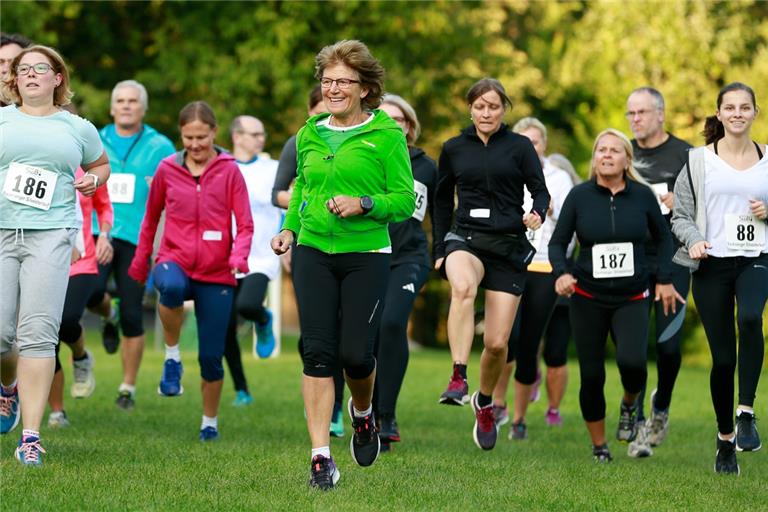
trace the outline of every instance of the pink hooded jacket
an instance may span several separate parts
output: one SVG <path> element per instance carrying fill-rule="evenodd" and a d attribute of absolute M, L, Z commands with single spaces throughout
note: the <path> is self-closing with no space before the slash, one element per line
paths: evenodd
<path fill-rule="evenodd" d="M 146 281 L 149 271 L 149 262 L 153 249 L 153 243 L 162 211 L 166 212 L 164 229 L 156 263 L 171 261 L 179 265 L 190 279 L 203 282 L 231 285 L 237 284 L 231 269 L 248 272 L 247 260 L 254 228 L 250 210 L 249 200 L 245 182 L 234 158 L 228 153 L 220 152 L 206 167 L 198 181 L 183 165 L 184 154 L 183 150 L 162 160 L 152 180 L 139 238 L 139 243 L 128 272 L 130 277 L 141 282 Z M 238 232 L 233 241 L 232 230 L 233 213 Z"/>
<path fill-rule="evenodd" d="M 98 274 L 98 265 L 96 257 L 95 244 L 92 232 L 92 211 L 96 211 L 98 220 L 100 224 L 108 223 L 110 226 L 113 225 L 113 209 L 108 190 L 108 187 L 105 185 L 98 188 L 92 197 L 83 196 L 80 192 L 77 192 L 77 197 L 80 203 L 83 216 L 82 236 L 84 240 L 85 254 L 75 263 L 71 265 L 69 277 L 82 274 Z M 78 167 L 75 174 L 75 178 L 77 179 L 84 175 L 83 169 Z"/>

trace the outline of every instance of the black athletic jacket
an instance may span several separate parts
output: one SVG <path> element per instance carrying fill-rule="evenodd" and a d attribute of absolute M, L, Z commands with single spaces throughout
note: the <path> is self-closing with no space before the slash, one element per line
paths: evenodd
<path fill-rule="evenodd" d="M 392 244 L 392 253 L 390 266 L 406 263 L 415 263 L 431 267 L 430 257 L 427 244 L 427 238 L 421 223 L 415 216 L 404 221 L 389 224 L 389 233 Z M 421 202 L 426 203 L 426 213 L 433 218 L 435 188 L 437 181 L 437 170 L 435 162 L 430 158 L 419 148 L 409 148 L 412 169 L 414 181 L 423 184 L 427 189 L 426 195 L 417 192 L 416 201 L 416 211 L 420 210 L 422 206 Z"/>
<path fill-rule="evenodd" d="M 524 184 L 528 188 L 534 200 L 532 209 L 545 221 L 550 199 L 545 182 L 540 161 L 531 142 L 528 138 L 510 131 L 503 123 L 499 130 L 491 136 L 487 145 L 478 137 L 474 125 L 464 129 L 460 135 L 449 140 L 443 146 L 439 161 L 439 172 L 433 221 L 434 242 L 434 255 L 436 259 L 445 256 L 444 237 L 453 226 L 467 230 L 495 233 L 525 233 L 525 228 L 522 222 L 524 193 Z M 458 194 L 458 206 L 454 215 L 454 192 Z"/>
<path fill-rule="evenodd" d="M 657 277 L 660 284 L 672 283 L 671 277 L 672 237 L 653 192 L 649 187 L 631 180 L 626 180 L 626 188 L 613 196 L 609 189 L 597 184 L 596 179 L 592 179 L 574 187 L 565 199 L 556 227 L 549 244 L 549 258 L 556 276 L 571 272 L 577 280 L 577 286 L 588 293 L 613 296 L 627 296 L 643 292 L 649 285 L 648 263 L 646 256 L 646 235 L 650 233 L 660 257 Z M 594 279 L 592 269 L 592 248 L 594 244 L 633 242 L 634 276 Z M 566 249 L 575 231 L 580 245 L 579 255 L 572 270 L 566 258 Z"/>

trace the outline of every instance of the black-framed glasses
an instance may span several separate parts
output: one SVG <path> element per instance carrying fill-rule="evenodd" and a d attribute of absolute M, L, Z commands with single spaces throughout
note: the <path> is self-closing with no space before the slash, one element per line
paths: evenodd
<path fill-rule="evenodd" d="M 328 89 L 332 88 L 333 84 L 335 83 L 339 89 L 345 90 L 350 88 L 354 84 L 361 82 L 358 80 L 344 78 L 334 79 L 326 78 L 322 78 L 320 81 L 321 87 L 324 89 Z"/>
<path fill-rule="evenodd" d="M 45 74 L 52 69 L 51 65 L 47 63 L 37 63 L 32 65 L 24 64 L 18 65 L 16 69 L 17 75 L 24 76 L 29 74 L 30 70 L 34 70 L 35 73 L 39 75 Z"/>

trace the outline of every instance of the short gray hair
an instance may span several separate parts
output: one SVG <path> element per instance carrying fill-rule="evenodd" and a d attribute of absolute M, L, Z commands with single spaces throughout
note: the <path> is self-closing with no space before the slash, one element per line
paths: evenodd
<path fill-rule="evenodd" d="M 111 94 L 111 104 L 115 102 L 117 91 L 121 89 L 131 87 L 135 89 L 139 92 L 139 99 L 145 111 L 149 110 L 148 109 L 148 94 L 146 89 L 143 84 L 135 80 L 124 80 L 117 83 L 114 87 Z"/>
<path fill-rule="evenodd" d="M 540 132 L 542 137 L 545 143 L 547 140 L 547 130 L 544 124 L 536 118 L 532 117 L 524 117 L 515 123 L 512 129 L 512 131 L 516 133 L 520 133 L 530 128 L 536 128 Z"/>
<path fill-rule="evenodd" d="M 630 94 L 631 95 L 637 93 L 644 92 L 650 95 L 653 99 L 656 106 L 657 110 L 661 111 L 665 111 L 665 101 L 663 96 L 660 91 L 652 87 L 648 86 L 645 86 L 634 89 Z"/>

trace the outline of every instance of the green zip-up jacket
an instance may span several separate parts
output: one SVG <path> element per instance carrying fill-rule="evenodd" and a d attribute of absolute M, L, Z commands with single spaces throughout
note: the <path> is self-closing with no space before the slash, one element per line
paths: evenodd
<path fill-rule="evenodd" d="M 415 205 L 414 185 L 406 139 L 401 129 L 384 111 L 373 110 L 374 118 L 357 134 L 347 139 L 334 154 L 317 131 L 317 122 L 330 114 L 321 114 L 310 118 L 297 135 L 297 175 L 291 199 L 282 228 L 293 231 L 299 244 L 306 245 L 330 254 L 374 251 L 391 246 L 387 224 L 411 218 Z M 327 200 L 338 195 L 346 195 L 355 197 L 370 196 L 374 203 L 373 209 L 365 215 L 341 218 L 331 213 L 326 206 Z"/>

